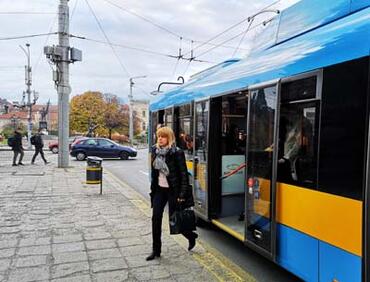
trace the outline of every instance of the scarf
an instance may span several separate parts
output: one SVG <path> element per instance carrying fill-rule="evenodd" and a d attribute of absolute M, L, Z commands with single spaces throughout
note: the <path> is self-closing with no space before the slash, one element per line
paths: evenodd
<path fill-rule="evenodd" d="M 170 175 L 169 174 L 169 169 L 165 161 L 165 157 L 171 148 L 167 148 L 156 148 L 156 157 L 153 163 L 153 167 L 161 172 L 166 176 Z"/>

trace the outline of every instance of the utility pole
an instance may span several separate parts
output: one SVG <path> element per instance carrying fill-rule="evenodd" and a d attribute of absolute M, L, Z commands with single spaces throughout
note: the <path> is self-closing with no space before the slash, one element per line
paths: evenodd
<path fill-rule="evenodd" d="M 30 44 L 28 43 L 26 44 L 27 50 L 27 52 L 23 46 L 19 45 L 20 47 L 24 52 L 27 58 L 27 64 L 25 67 L 25 83 L 27 87 L 26 91 L 27 95 L 28 119 L 27 130 L 28 149 L 32 149 L 32 145 L 30 139 L 31 139 L 32 129 L 32 110 L 31 95 L 32 75 L 32 69 L 30 65 L 30 49 L 29 51 Z"/>
<path fill-rule="evenodd" d="M 146 78 L 146 76 L 137 76 L 129 79 L 130 85 L 130 92 L 128 97 L 129 99 L 129 137 L 131 146 L 133 146 L 133 137 L 134 133 L 133 118 L 133 103 L 134 105 L 133 98 L 133 87 L 135 83 L 134 84 L 133 79 L 144 78 Z"/>
<path fill-rule="evenodd" d="M 60 3 L 58 7 L 58 30 L 59 44 L 56 46 L 48 46 L 44 47 L 44 52 L 47 58 L 53 62 L 56 66 L 56 69 L 53 73 L 53 79 L 56 85 L 58 94 L 58 144 L 59 148 L 58 157 L 58 168 L 65 168 L 69 166 L 69 96 L 71 92 L 71 88 L 69 84 L 69 64 L 82 60 L 82 52 L 75 48 L 70 48 L 69 41 L 69 13 L 68 0 L 60 0 Z"/>

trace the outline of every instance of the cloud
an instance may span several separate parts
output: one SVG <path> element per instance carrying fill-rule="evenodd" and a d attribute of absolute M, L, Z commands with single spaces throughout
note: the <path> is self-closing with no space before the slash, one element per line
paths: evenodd
<path fill-rule="evenodd" d="M 199 45 L 199 41 L 204 41 L 273 2 L 269 0 L 250 1 L 238 0 L 195 0 L 182 3 L 174 0 L 140 1 L 129 0 L 125 1 L 108 0 L 166 28 L 183 37 L 182 43 L 177 37 L 131 14 L 114 7 L 103 0 L 88 0 L 94 10 L 111 42 L 145 49 L 170 55 L 177 55 L 181 43 L 182 53 L 190 53 L 191 43 L 188 39 L 195 40 L 193 46 Z M 147 75 L 146 79 L 137 80 L 137 88 L 134 88 L 134 96 L 138 98 L 149 98 L 148 93 L 157 88 L 159 82 L 177 79 L 178 74 L 186 77 L 210 66 L 212 64 L 182 61 L 178 62 L 174 59 L 117 47 L 113 47 L 119 59 L 114 54 L 110 46 L 77 39 L 71 39 L 71 45 L 83 50 L 83 61 L 70 66 L 72 95 L 76 95 L 88 90 L 94 90 L 116 94 L 121 97 L 127 97 L 129 89 L 128 77 L 118 61 L 123 63 L 131 76 Z M 28 41 L 31 45 L 31 59 L 34 71 L 33 76 L 33 88 L 40 93 L 40 102 L 45 102 L 50 98 L 53 102 L 57 103 L 57 96 L 52 79 L 51 69 L 42 52 L 43 46 L 57 44 L 57 36 L 52 36 L 0 42 L 0 97 L 19 101 L 25 88 L 23 67 L 27 59 L 18 45 L 24 45 Z M 49 32 L 57 29 L 56 15 L 59 1 L 41 0 L 1 0 L 0 11 L 52 12 L 56 14 L 31 15 L 0 15 L 1 32 L 0 37 Z M 70 0 L 71 25 L 70 30 L 72 34 L 105 41 L 104 37 L 84 0 Z M 199 58 L 216 63 L 230 58 L 234 51 L 233 48 L 219 47 Z M 241 26 L 215 40 L 215 45 L 245 30 L 246 24 Z M 248 35 L 242 43 L 238 55 L 245 55 L 250 44 Z M 213 46 L 206 45 L 195 50 L 196 56 Z M 297 0 L 284 0 L 279 3 L 280 7 L 290 5 Z M 227 45 L 238 46 L 241 36 L 227 43 Z"/>

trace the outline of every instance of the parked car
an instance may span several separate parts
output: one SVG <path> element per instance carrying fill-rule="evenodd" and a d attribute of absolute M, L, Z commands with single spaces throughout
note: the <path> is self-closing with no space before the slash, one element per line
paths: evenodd
<path fill-rule="evenodd" d="M 88 138 L 84 139 L 81 139 L 72 144 L 70 155 L 80 161 L 84 160 L 88 156 L 95 156 L 103 158 L 121 158 L 122 160 L 126 160 L 130 157 L 137 157 L 137 150 L 131 147 L 121 145 L 111 140 L 104 138 Z"/>
<path fill-rule="evenodd" d="M 55 154 L 57 154 L 59 150 L 59 147 L 58 140 L 54 141 L 51 141 L 48 146 L 50 151 Z M 86 138 L 82 136 L 73 136 L 69 138 L 69 149 L 71 149 L 71 145 L 78 140 L 81 139 Z"/>

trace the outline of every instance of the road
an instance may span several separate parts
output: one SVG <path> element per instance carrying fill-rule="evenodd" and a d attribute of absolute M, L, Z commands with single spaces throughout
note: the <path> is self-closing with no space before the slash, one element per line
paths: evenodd
<path fill-rule="evenodd" d="M 201 240 L 213 248 L 220 252 L 230 260 L 255 277 L 257 281 L 268 282 L 272 281 L 277 282 L 293 282 L 300 281 L 300 279 L 287 272 L 287 271 L 244 246 L 241 242 L 215 227 L 209 226 L 197 229 Z M 129 185 L 149 200 L 149 194 L 148 157 L 147 150 L 139 150 L 137 158 L 125 161 L 119 160 L 104 160 L 103 165 L 106 168 L 121 180 Z M 74 160 L 70 163 L 73 165 Z"/>

